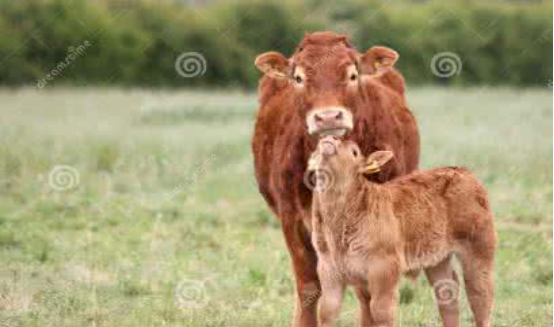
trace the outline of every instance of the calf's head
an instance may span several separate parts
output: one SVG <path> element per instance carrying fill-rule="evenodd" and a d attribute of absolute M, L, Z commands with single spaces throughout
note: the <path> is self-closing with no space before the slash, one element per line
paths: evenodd
<path fill-rule="evenodd" d="M 277 52 L 269 52 L 262 54 L 256 58 L 255 64 L 266 76 L 284 81 L 292 87 L 296 110 L 306 124 L 306 130 L 308 134 L 321 136 L 330 135 L 344 135 L 353 128 L 357 112 L 356 101 L 360 101 L 363 82 L 369 78 L 381 75 L 392 68 L 398 58 L 398 54 L 389 48 L 376 46 L 361 54 L 350 45 L 346 36 L 328 32 L 318 32 L 311 34 L 307 34 L 291 58 L 287 58 Z"/>
<path fill-rule="evenodd" d="M 313 172 L 317 175 L 323 173 L 326 179 L 332 178 L 333 181 L 343 185 L 351 181 L 358 180 L 358 176 L 371 174 L 379 172 L 382 166 L 386 164 L 389 160 L 393 158 L 393 151 L 377 151 L 370 154 L 367 158 L 363 156 L 357 144 L 352 141 L 345 141 L 340 139 L 336 136 L 325 136 L 319 140 L 317 147 L 310 157 L 308 165 L 308 171 Z"/>

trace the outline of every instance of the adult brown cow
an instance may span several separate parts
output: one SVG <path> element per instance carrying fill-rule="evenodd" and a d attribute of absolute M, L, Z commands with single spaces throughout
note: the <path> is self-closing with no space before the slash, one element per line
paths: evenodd
<path fill-rule="evenodd" d="M 383 47 L 373 47 L 364 54 L 357 52 L 349 43 L 346 36 L 328 32 L 318 32 L 306 35 L 290 60 L 276 52 L 264 53 L 257 58 L 255 64 L 265 75 L 259 84 L 260 108 L 257 118 L 252 146 L 254 155 L 256 176 L 260 191 L 270 208 L 280 219 L 287 246 L 291 256 L 296 282 L 296 306 L 293 327 L 315 327 L 317 301 L 320 294 L 320 286 L 316 271 L 317 258 L 310 240 L 310 228 L 312 191 L 304 181 L 305 170 L 310 153 L 314 150 L 319 136 L 329 134 L 342 135 L 358 143 L 364 155 L 380 150 L 391 150 L 396 154 L 393 163 L 371 178 L 376 181 L 385 181 L 417 169 L 419 158 L 419 136 L 415 119 L 406 105 L 404 97 L 404 79 L 393 67 L 398 57 L 396 51 Z"/>

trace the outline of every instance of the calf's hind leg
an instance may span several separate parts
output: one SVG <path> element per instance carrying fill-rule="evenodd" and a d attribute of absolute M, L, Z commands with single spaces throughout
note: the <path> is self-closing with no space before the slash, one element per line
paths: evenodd
<path fill-rule="evenodd" d="M 463 253 L 460 257 L 462 264 L 465 284 L 467 296 L 471 309 L 473 313 L 476 327 L 491 327 L 491 318 L 494 296 L 493 266 L 494 256 L 492 253 L 488 253 L 473 250 L 470 252 Z"/>
<path fill-rule="evenodd" d="M 459 282 L 456 272 L 453 268 L 451 257 L 451 255 L 435 266 L 425 269 L 426 276 L 429 282 L 433 287 L 438 310 L 439 310 L 444 327 L 459 327 Z"/>

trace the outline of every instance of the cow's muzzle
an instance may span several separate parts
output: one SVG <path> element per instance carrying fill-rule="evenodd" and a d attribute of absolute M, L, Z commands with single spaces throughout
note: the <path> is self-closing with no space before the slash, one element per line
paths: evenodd
<path fill-rule="evenodd" d="M 313 135 L 324 136 L 328 135 L 343 136 L 349 131 L 353 129 L 353 118 L 351 112 L 344 108 L 340 107 L 331 107 L 329 108 L 315 109 L 309 112 L 306 119 L 309 134 Z"/>

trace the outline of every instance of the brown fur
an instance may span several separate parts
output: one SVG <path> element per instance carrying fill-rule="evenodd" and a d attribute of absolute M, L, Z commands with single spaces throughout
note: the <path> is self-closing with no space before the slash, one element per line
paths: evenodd
<path fill-rule="evenodd" d="M 421 172 L 415 172 L 382 184 L 371 182 L 361 175 L 365 172 L 378 170 L 391 156 L 389 151 L 381 151 L 370 155 L 368 163 L 361 155 L 356 156 L 357 146 L 352 142 L 343 142 L 335 138 L 331 140 L 326 138 L 327 144 L 334 144 L 335 154 L 322 154 L 321 150 L 315 153 L 317 164 L 316 173 L 324 172 L 333 176 L 333 183 L 314 195 L 313 214 L 313 242 L 319 257 L 318 270 L 323 289 L 320 307 L 320 327 L 330 327 L 338 313 L 345 285 L 353 285 L 360 296 L 361 307 L 367 307 L 361 318 L 361 326 L 393 326 L 397 287 L 401 274 L 416 270 L 424 269 L 440 300 L 441 287 L 448 286 L 447 291 L 458 294 L 457 276 L 451 265 L 451 256 L 456 255 L 461 259 L 468 298 L 477 327 L 489 327 L 493 300 L 493 264 L 497 238 L 486 191 L 474 175 L 464 168 L 454 167 L 439 168 Z M 438 301 L 444 326 L 459 326 L 458 298 L 453 296 L 446 303 Z"/>
<path fill-rule="evenodd" d="M 383 182 L 415 170 L 419 161 L 419 136 L 415 119 L 405 103 L 403 77 L 391 67 L 363 75 L 354 87 L 342 85 L 344 70 L 341 64 L 349 62 L 355 63 L 366 57 L 355 50 L 343 36 L 328 32 L 309 34 L 304 38 L 293 57 L 289 60 L 277 56 L 274 61 L 257 63 L 260 69 L 266 72 L 260 83 L 259 89 L 260 109 L 257 117 L 252 144 L 256 178 L 262 195 L 272 210 L 280 218 L 287 246 L 291 256 L 296 282 L 296 310 L 293 325 L 297 327 L 316 327 L 316 303 L 319 296 L 320 286 L 316 271 L 317 258 L 310 241 L 312 191 L 303 183 L 307 160 L 317 142 L 317 137 L 308 135 L 305 121 L 308 110 L 318 106 L 339 104 L 352 112 L 355 128 L 345 137 L 357 141 L 365 154 L 381 149 L 392 149 L 397 155 L 394 161 L 379 173 L 369 177 L 375 181 Z M 307 76 L 306 86 L 302 91 L 295 87 L 290 75 L 291 62 L 296 66 L 305 67 Z M 281 77 L 263 64 L 279 66 L 287 77 Z"/>

